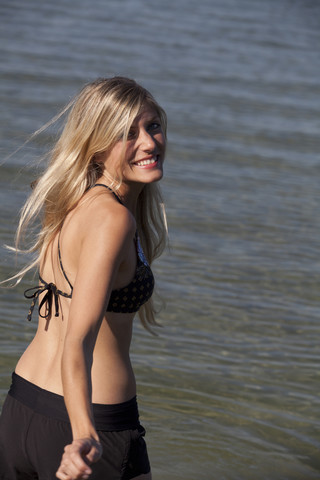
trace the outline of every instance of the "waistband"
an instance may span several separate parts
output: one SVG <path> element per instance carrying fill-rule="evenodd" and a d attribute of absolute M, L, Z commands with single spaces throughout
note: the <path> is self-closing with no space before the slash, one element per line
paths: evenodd
<path fill-rule="evenodd" d="M 12 397 L 31 409 L 35 412 L 54 419 L 70 423 L 63 396 L 48 391 L 28 381 L 14 372 L 12 375 L 12 383 L 8 393 Z M 96 430 L 112 431 L 131 430 L 139 427 L 139 414 L 136 396 L 130 400 L 122 403 L 114 404 L 92 404 Z"/>

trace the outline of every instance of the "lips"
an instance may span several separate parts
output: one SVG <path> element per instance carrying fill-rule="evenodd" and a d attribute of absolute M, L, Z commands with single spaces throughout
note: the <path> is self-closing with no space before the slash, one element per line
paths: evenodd
<path fill-rule="evenodd" d="M 157 155 L 155 156 L 154 156 L 140 160 L 141 161 L 134 162 L 135 167 L 136 166 L 143 167 L 151 166 L 157 163 L 159 158 L 159 156 Z"/>

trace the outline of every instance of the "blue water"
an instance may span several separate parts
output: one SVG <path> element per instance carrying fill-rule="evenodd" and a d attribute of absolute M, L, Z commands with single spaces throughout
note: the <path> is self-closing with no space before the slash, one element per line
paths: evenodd
<path fill-rule="evenodd" d="M 158 317 L 164 326 L 156 340 L 136 324 L 132 353 L 139 389 L 141 418 L 146 428 L 154 479 L 301 480 L 320 478 L 319 363 L 319 274 L 320 54 L 320 4 L 316 0 L 256 0 L 145 1 L 141 0 L 43 1 L 2 0 L 0 5 L 1 29 L 1 136 L 0 243 L 12 243 L 18 213 L 37 169 L 37 161 L 52 138 L 51 129 L 7 159 L 32 133 L 53 117 L 83 84 L 99 76 L 123 75 L 132 76 L 152 91 L 169 115 L 169 144 L 163 185 L 169 221 L 170 248 L 155 266 L 160 293 L 167 304 Z M 0 292 L 0 393 L 3 400 L 16 360 L 31 339 L 36 326 L 25 323 L 28 306 L 21 294 L 30 282 L 27 278 L 22 286 Z M 2 279 L 15 269 L 15 259 L 1 247 L 0 273 Z"/>

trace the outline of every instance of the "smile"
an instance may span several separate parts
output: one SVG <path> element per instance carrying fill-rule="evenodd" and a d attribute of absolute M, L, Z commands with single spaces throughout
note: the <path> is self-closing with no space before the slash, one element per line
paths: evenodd
<path fill-rule="evenodd" d="M 153 157 L 150 159 L 146 159 L 135 163 L 136 166 L 146 166 L 151 165 L 157 163 L 158 159 L 158 155 L 157 157 Z"/>

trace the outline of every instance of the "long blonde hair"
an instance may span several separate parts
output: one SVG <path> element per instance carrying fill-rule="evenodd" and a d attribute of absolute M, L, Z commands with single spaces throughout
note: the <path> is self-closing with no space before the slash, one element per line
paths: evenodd
<path fill-rule="evenodd" d="M 148 91 L 133 80 L 123 77 L 115 77 L 107 79 L 102 78 L 86 85 L 74 99 L 49 123 L 45 127 L 49 126 L 69 111 L 63 131 L 49 155 L 49 163 L 43 174 L 36 181 L 32 192 L 22 209 L 16 236 L 16 250 L 21 251 L 19 247 L 24 233 L 37 219 L 41 219 L 41 227 L 31 246 L 23 251 L 35 254 L 33 261 L 13 277 L 19 281 L 31 269 L 40 265 L 50 243 L 61 228 L 66 215 L 75 207 L 88 188 L 92 187 L 102 174 L 101 166 L 96 160 L 97 154 L 109 151 L 121 137 L 125 144 L 131 125 L 139 113 L 146 104 L 153 107 L 159 116 L 162 128 L 165 133 L 167 125 L 166 114 Z M 146 184 L 138 198 L 137 215 L 137 226 L 145 254 L 150 263 L 163 252 L 166 242 L 166 223 L 161 194 L 158 184 Z M 140 320 L 147 329 L 156 324 L 153 303 L 150 299 L 139 311 Z M 121 185 L 121 181 L 114 181 L 112 187 L 117 190 Z M 43 131 L 43 127 L 36 134 Z"/>

